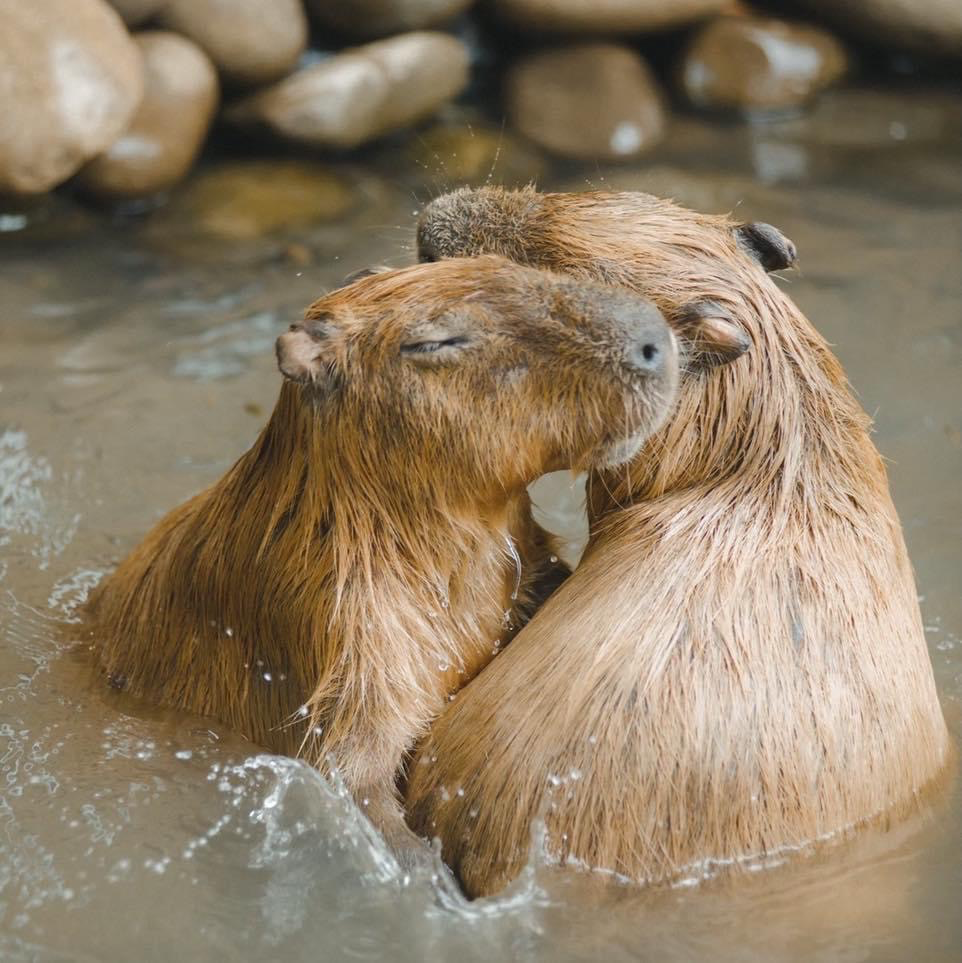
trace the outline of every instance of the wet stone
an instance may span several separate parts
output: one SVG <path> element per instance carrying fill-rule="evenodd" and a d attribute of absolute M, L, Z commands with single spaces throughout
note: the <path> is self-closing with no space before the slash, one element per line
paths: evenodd
<path fill-rule="evenodd" d="M 190 40 L 170 32 L 150 31 L 136 35 L 134 39 L 143 54 L 145 84 L 144 97 L 130 125 L 120 138 L 81 172 L 80 181 L 87 191 L 101 196 L 124 198 L 145 196 L 168 188 L 184 177 L 193 163 L 204 141 L 218 102 L 218 84 L 216 70 L 206 54 Z"/>
<path fill-rule="evenodd" d="M 288 73 L 295 65 L 306 47 L 308 30 L 306 18 L 300 0 L 166 0 L 158 19 L 161 24 L 192 39 L 206 51 L 227 81 L 234 84 L 250 86 L 269 83 Z"/>
<path fill-rule="evenodd" d="M 226 114 L 229 120 L 242 127 L 267 130 L 286 139 L 320 148 L 350 149 L 428 117 L 465 87 L 468 75 L 468 54 L 463 44 L 449 35 L 431 32 L 413 32 L 354 48 L 300 69 L 278 83 L 235 104 Z"/>
<path fill-rule="evenodd" d="M 840 79 L 847 69 L 847 56 L 841 43 L 831 34 L 817 27 L 772 19 L 749 17 L 722 17 L 706 25 L 693 38 L 680 65 L 679 78 L 685 97 L 696 107 L 748 111 L 771 111 L 797 107 L 812 99 L 817 93 Z"/>
<path fill-rule="evenodd" d="M 665 114 L 661 95 L 651 71 L 639 55 L 627 47 L 603 43 L 591 43 L 538 52 L 520 60 L 509 71 L 506 83 L 506 109 L 512 124 L 535 143 L 559 155 L 581 159 L 628 159 L 642 153 L 662 139 L 665 127 Z"/>
<path fill-rule="evenodd" d="M 606 34 L 620 33 L 631 34 L 682 26 L 697 21 L 717 12 L 727 5 L 728 0 L 627 0 L 489 0 L 489 8 L 500 18 L 529 30 L 545 32 L 560 32 Z"/>
<path fill-rule="evenodd" d="M 197 234 L 228 241 L 246 241 L 277 233 L 335 220 L 347 213 L 354 206 L 354 196 L 348 180 L 323 165 L 293 160 L 230 162 L 198 172 L 174 198 L 152 225 L 160 235 L 164 232 Z"/>
<path fill-rule="evenodd" d="M 339 0 L 307 0 L 308 11 L 317 23 L 350 36 L 368 39 L 437 26 L 465 11 L 474 0 L 353 0 L 349 4 Z"/>
<path fill-rule="evenodd" d="M 108 147 L 127 126 L 142 96 L 141 54 L 130 39 L 118 14 L 102 0 L 46 0 L 42 3 L 24 3 L 19 0 L 0 0 L 0 89 L 3 93 L 0 114 L 0 191 L 31 193 L 47 191 L 70 177 L 83 163 Z"/>

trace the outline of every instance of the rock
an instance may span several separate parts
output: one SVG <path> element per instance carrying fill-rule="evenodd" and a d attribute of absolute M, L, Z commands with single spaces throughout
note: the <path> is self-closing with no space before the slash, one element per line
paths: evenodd
<path fill-rule="evenodd" d="M 464 184 L 475 185 L 490 183 L 514 186 L 538 180 L 544 171 L 545 164 L 541 155 L 508 131 L 480 122 L 466 122 L 459 117 L 437 123 L 419 135 L 408 147 L 407 154 L 415 165 L 428 173 L 434 181 L 448 190 Z"/>
<path fill-rule="evenodd" d="M 913 50 L 928 54 L 940 54 L 958 56 L 962 53 L 962 2 L 958 0 L 847 0 L 843 4 L 837 0 L 783 0 L 784 4 L 803 13 L 815 15 L 838 28 L 840 32 L 899 50 Z"/>
<path fill-rule="evenodd" d="M 489 0 L 488 5 L 498 17 L 523 28 L 540 32 L 557 32 L 611 34 L 641 33 L 689 24 L 717 12 L 727 5 L 728 0 Z"/>
<path fill-rule="evenodd" d="M 176 234 L 185 232 L 230 241 L 247 241 L 285 230 L 301 228 L 315 223 L 335 220 L 349 211 L 354 204 L 354 196 L 348 181 L 322 165 L 294 160 L 274 161 L 232 161 L 199 171 L 172 200 L 155 221 L 162 233 Z"/>
<path fill-rule="evenodd" d="M 535 53 L 515 63 L 506 78 L 506 110 L 513 125 L 537 144 L 560 155 L 582 159 L 627 159 L 640 154 L 661 139 L 666 124 L 661 96 L 650 70 L 640 56 L 628 48 L 607 43 L 590 43 Z"/>
<path fill-rule="evenodd" d="M 109 0 L 128 26 L 132 27 L 143 23 L 158 13 L 167 0 Z"/>
<path fill-rule="evenodd" d="M 306 18 L 300 0 L 167 0 L 159 17 L 160 24 L 192 39 L 206 51 L 227 81 L 240 85 L 251 86 L 269 83 L 288 73 L 295 65 L 306 47 L 308 31 Z"/>
<path fill-rule="evenodd" d="M 708 24 L 696 33 L 685 54 L 680 69 L 681 85 L 688 100 L 697 107 L 737 109 L 745 111 L 782 109 L 798 106 L 810 100 L 821 90 L 837 81 L 847 70 L 847 57 L 844 49 L 834 36 L 819 28 L 772 19 L 749 17 L 722 17 Z"/>
<path fill-rule="evenodd" d="M 202 146 L 218 103 L 218 84 L 216 70 L 206 54 L 190 40 L 170 32 L 148 31 L 134 37 L 142 53 L 145 67 L 144 97 L 128 129 L 107 150 L 81 171 L 80 182 L 90 192 L 102 196 L 124 198 L 141 197 L 166 189 L 183 178 L 190 168 Z"/>
<path fill-rule="evenodd" d="M 474 0 L 353 0 L 348 5 L 341 0 L 307 0 L 308 11 L 319 24 L 347 35 L 365 38 L 375 38 L 434 26 L 461 14 Z"/>
<path fill-rule="evenodd" d="M 143 80 L 140 54 L 116 12 L 102 0 L 45 0 L 41 3 L 0 0 L 0 89 L 3 93 L 0 115 L 0 192 L 33 193 L 46 191 L 70 177 L 85 161 L 106 149 L 127 126 L 141 98 Z"/>
<path fill-rule="evenodd" d="M 229 120 L 242 126 L 266 128 L 284 138 L 317 147 L 349 149 L 428 116 L 461 91 L 469 78 L 467 49 L 455 38 L 441 33 L 413 32 L 348 50 L 303 68 L 278 83 L 235 104 L 227 114 Z"/>

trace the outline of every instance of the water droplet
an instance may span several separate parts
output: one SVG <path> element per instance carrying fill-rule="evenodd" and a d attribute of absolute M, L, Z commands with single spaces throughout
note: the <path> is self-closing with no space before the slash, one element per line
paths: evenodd
<path fill-rule="evenodd" d="M 264 671 L 263 676 L 264 681 L 270 683 L 272 680 L 272 674 L 269 672 L 265 672 Z"/>
<path fill-rule="evenodd" d="M 174 753 L 176 759 L 183 760 L 187 760 L 191 759 L 193 754 L 192 750 L 179 750 Z"/>
<path fill-rule="evenodd" d="M 225 629 L 225 635 L 229 637 L 233 637 L 233 630 L 230 626 Z"/>

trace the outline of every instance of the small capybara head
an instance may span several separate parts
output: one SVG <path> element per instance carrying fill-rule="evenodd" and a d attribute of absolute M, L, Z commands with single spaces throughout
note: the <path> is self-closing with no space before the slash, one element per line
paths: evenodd
<path fill-rule="evenodd" d="M 698 214 L 649 194 L 626 192 L 588 192 L 577 194 L 542 194 L 530 188 L 512 191 L 494 187 L 457 190 L 434 200 L 421 212 L 417 232 L 418 254 L 422 261 L 494 253 L 525 264 L 563 271 L 572 275 L 622 285 L 653 299 L 680 335 L 688 368 L 696 370 L 730 362 L 746 351 L 754 339 L 724 303 L 724 295 L 738 289 L 730 283 L 731 270 L 774 270 L 791 266 L 796 260 L 795 245 L 767 223 L 739 223 L 724 217 Z"/>
<path fill-rule="evenodd" d="M 341 470 L 355 469 L 367 478 L 413 477 L 419 484 L 477 493 L 510 491 L 546 470 L 623 463 L 663 420 L 674 398 L 678 366 L 675 339 L 657 307 L 629 292 L 522 266 L 495 256 L 447 260 L 364 276 L 320 299 L 277 342 L 278 364 L 283 375 L 301 390 L 303 403 L 314 407 L 328 443 L 336 447 Z"/>

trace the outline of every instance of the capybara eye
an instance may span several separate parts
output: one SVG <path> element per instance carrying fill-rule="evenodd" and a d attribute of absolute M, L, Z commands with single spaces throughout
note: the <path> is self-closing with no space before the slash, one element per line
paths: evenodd
<path fill-rule="evenodd" d="M 445 352 L 449 349 L 455 351 L 464 347 L 468 344 L 470 339 L 463 335 L 437 340 L 412 341 L 402 344 L 400 349 L 402 356 L 425 356 Z"/>

